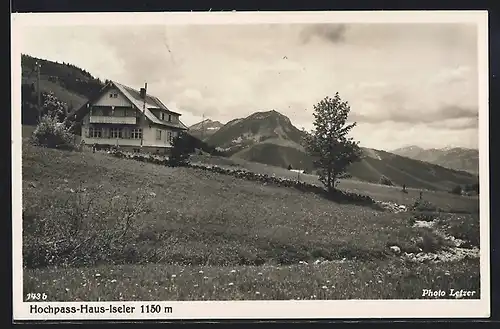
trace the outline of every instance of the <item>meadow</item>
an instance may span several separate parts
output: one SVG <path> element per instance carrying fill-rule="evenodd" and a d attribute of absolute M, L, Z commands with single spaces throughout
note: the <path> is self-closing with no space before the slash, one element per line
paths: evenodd
<path fill-rule="evenodd" d="M 23 241 L 24 293 L 45 292 L 50 300 L 169 300 L 260 299 L 314 299 L 421 298 L 422 289 L 443 289 L 454 287 L 479 291 L 479 259 L 468 259 L 439 263 L 414 263 L 394 254 L 389 247 L 396 246 L 406 253 L 434 252 L 450 246 L 431 230 L 411 225 L 415 214 L 381 211 L 357 205 L 338 204 L 314 194 L 283 187 L 270 186 L 229 176 L 183 167 L 174 168 L 111 157 L 105 153 L 70 152 L 41 148 L 23 143 Z M 460 197 L 444 193 L 425 191 L 423 197 L 443 211 L 435 216 L 448 214 L 442 227 L 465 239 L 478 243 L 478 199 L 469 197 Z M 371 195 L 374 199 L 412 205 L 420 192 L 412 189 L 406 195 L 397 188 L 346 180 L 339 183 L 339 188 Z M 258 164 L 240 163 L 226 163 L 231 166 L 240 165 L 257 172 L 266 170 L 275 175 L 297 175 L 288 171 Z M 306 179 L 314 180 L 313 175 L 300 175 Z M 460 213 L 460 221 L 455 220 L 453 213 Z"/>

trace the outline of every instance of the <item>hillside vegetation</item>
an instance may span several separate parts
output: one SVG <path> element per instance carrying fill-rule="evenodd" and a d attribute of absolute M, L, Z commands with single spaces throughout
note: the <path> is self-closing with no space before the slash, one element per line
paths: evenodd
<path fill-rule="evenodd" d="M 37 99 L 36 88 L 37 84 L 36 61 L 41 65 L 40 72 L 40 89 L 42 94 L 51 92 L 61 101 L 67 104 L 70 113 L 83 105 L 87 100 L 98 92 L 103 87 L 104 83 L 98 79 L 94 77 L 88 72 L 69 63 L 60 63 L 34 57 L 27 55 L 22 55 L 21 61 L 22 69 L 22 124 L 27 125 L 31 125 L 36 124 L 37 120 L 37 109 L 36 111 Z"/>

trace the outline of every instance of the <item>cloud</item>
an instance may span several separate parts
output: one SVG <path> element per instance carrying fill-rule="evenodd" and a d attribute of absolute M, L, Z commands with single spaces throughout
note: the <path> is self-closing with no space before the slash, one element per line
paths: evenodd
<path fill-rule="evenodd" d="M 247 116 L 256 111 L 275 109 L 287 116 L 298 127 L 312 128 L 312 106 L 327 96 L 333 96 L 336 92 L 352 106 L 350 118 L 356 121 L 359 140 L 372 143 L 373 147 L 384 148 L 395 143 L 415 144 L 422 132 L 407 133 L 409 128 L 416 125 L 429 131 L 442 131 L 435 143 L 448 144 L 448 139 L 468 141 L 478 117 L 477 55 L 475 29 L 465 25 L 454 26 L 434 24 L 279 24 L 269 25 L 251 24 L 226 26 L 182 25 L 129 26 L 37 27 L 23 32 L 23 52 L 38 57 L 72 63 L 103 79 L 112 79 L 138 89 L 148 81 L 148 91 L 181 112 L 185 123 L 189 125 L 196 123 L 202 116 L 223 122 Z M 375 135 L 373 129 L 389 129 L 386 135 L 378 130 Z"/>
<path fill-rule="evenodd" d="M 479 113 L 477 108 L 467 108 L 456 105 L 451 105 L 433 109 L 403 108 L 405 107 L 397 108 L 388 107 L 386 111 L 374 112 L 367 114 L 351 112 L 349 119 L 361 123 L 369 123 L 373 124 L 387 122 L 418 124 L 431 124 L 435 127 L 438 127 L 443 121 L 456 119 L 477 120 Z"/>
<path fill-rule="evenodd" d="M 346 24 L 313 24 L 315 25 L 308 26 L 303 29 L 301 33 L 302 42 L 307 43 L 314 37 L 320 38 L 332 43 L 339 43 L 345 40 L 345 33 L 347 29 Z"/>

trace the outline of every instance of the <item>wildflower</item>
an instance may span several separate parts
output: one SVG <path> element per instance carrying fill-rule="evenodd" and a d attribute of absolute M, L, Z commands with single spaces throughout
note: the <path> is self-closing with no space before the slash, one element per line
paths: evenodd
<path fill-rule="evenodd" d="M 199 272 L 199 274 L 203 274 L 204 273 L 201 269 Z"/>
<path fill-rule="evenodd" d="M 264 274 L 260 272 L 259 271 L 258 275 L 261 276 Z"/>
<path fill-rule="evenodd" d="M 96 272 L 95 277 L 100 277 L 102 275 L 98 273 L 97 274 Z"/>
<path fill-rule="evenodd" d="M 195 288 L 199 286 L 200 285 L 196 284 L 194 286 Z"/>
<path fill-rule="evenodd" d="M 209 278 L 206 276 L 204 276 L 203 279 L 207 280 Z"/>
<path fill-rule="evenodd" d="M 445 276 L 449 276 L 450 274 L 449 270 L 448 272 L 447 270 L 445 273 Z"/>
<path fill-rule="evenodd" d="M 233 269 L 233 271 L 232 269 L 230 273 L 236 273 L 236 270 Z"/>
<path fill-rule="evenodd" d="M 176 275 L 174 274 L 171 275 L 172 278 L 176 278 Z"/>
<path fill-rule="evenodd" d="M 118 282 L 116 281 L 118 280 L 114 279 L 110 281 L 112 282 L 110 283 L 113 283 Z"/>
<path fill-rule="evenodd" d="M 256 295 L 260 295 L 260 292 L 256 291 L 255 293 Z"/>
<path fill-rule="evenodd" d="M 231 282 L 227 285 L 232 286 L 235 284 Z"/>
<path fill-rule="evenodd" d="M 70 289 L 68 288 L 65 289 L 68 293 Z"/>
<path fill-rule="evenodd" d="M 326 283 L 330 283 L 330 280 L 327 280 Z"/>
<path fill-rule="evenodd" d="M 322 285 L 322 289 L 328 289 L 328 287 L 324 285 L 323 287 Z"/>

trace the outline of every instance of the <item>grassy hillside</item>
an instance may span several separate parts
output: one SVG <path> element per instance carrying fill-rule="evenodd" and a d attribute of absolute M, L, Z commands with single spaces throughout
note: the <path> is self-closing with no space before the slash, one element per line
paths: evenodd
<path fill-rule="evenodd" d="M 421 298 L 422 288 L 441 289 L 459 286 L 464 289 L 479 290 L 479 264 L 476 259 L 424 264 L 408 262 L 391 253 L 387 246 L 395 244 L 408 252 L 417 252 L 421 246 L 437 251 L 445 246 L 432 231 L 408 225 L 412 214 L 383 212 L 360 206 L 333 203 L 314 194 L 300 192 L 292 189 L 269 186 L 232 177 L 188 168 L 172 168 L 111 157 L 105 153 L 67 152 L 40 148 L 25 144 L 23 148 L 23 222 L 24 288 L 25 292 L 46 292 L 50 300 L 148 300 L 293 299 Z M 479 219 L 471 208 L 471 213 L 461 215 L 469 227 Z M 311 263 L 319 259 L 326 260 L 318 264 Z M 418 241 L 435 241 L 426 245 Z M 69 268 L 56 265 L 68 264 Z"/>
<path fill-rule="evenodd" d="M 437 165 L 400 156 L 388 152 L 377 150 L 370 150 L 364 149 L 365 157 L 359 162 L 353 164 L 348 171 L 355 177 L 362 180 L 375 183 L 379 181 L 380 177 L 383 175 L 387 177 L 396 185 L 402 186 L 404 184 L 410 187 L 433 190 L 444 190 L 448 191 L 453 187 L 457 185 L 472 184 L 478 181 L 478 177 L 472 174 L 466 172 L 449 169 Z"/>
<path fill-rule="evenodd" d="M 36 124 L 37 120 L 37 112 L 36 108 L 37 104 L 37 74 L 35 69 L 37 61 L 41 65 L 40 72 L 40 90 L 41 94 L 52 92 L 60 101 L 66 103 L 68 111 L 71 112 L 82 106 L 88 99 L 102 88 L 103 82 L 98 79 L 94 78 L 91 74 L 84 70 L 68 63 L 59 63 L 26 55 L 22 55 L 21 63 L 22 67 L 22 120 L 23 124 L 30 125 Z"/>
<path fill-rule="evenodd" d="M 312 174 L 301 174 L 299 175 L 284 168 L 245 160 L 234 156 L 230 158 L 205 155 L 191 155 L 191 161 L 197 163 L 211 164 L 229 168 L 239 168 L 262 174 L 273 175 L 289 179 L 296 179 L 321 186 L 317 176 Z M 391 202 L 396 202 L 402 205 L 410 206 L 419 198 L 419 194 L 422 189 L 407 187 L 408 193 L 402 193 L 400 186 L 389 186 L 372 183 L 353 178 L 354 179 L 341 179 L 338 184 L 338 188 L 351 192 L 368 195 L 376 200 Z M 424 198 L 446 211 L 459 213 L 468 212 L 479 212 L 479 198 L 476 196 L 463 196 L 453 195 L 446 191 L 424 191 Z"/>

